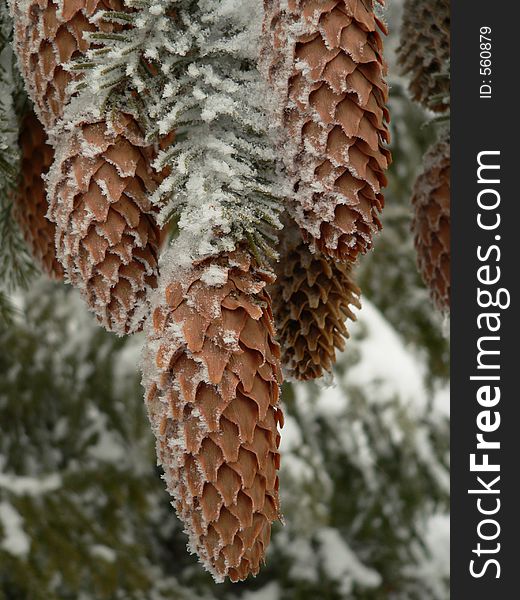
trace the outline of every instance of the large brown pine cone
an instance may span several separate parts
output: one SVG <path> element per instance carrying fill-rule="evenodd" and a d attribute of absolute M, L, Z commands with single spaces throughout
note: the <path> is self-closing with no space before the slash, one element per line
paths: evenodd
<path fill-rule="evenodd" d="M 272 288 L 273 308 L 278 335 L 282 350 L 282 362 L 286 372 L 291 377 L 300 380 L 308 380 L 322 377 L 327 372 L 331 372 L 336 359 L 336 350 L 344 350 L 346 340 L 349 336 L 346 324 L 347 319 L 356 320 L 352 307 L 361 308 L 359 299 L 360 291 L 353 281 L 351 264 L 338 262 L 320 253 L 311 254 L 304 242 L 293 239 L 283 245 L 277 267 L 277 279 Z"/>
<path fill-rule="evenodd" d="M 382 227 L 377 216 L 384 204 L 382 189 L 386 184 L 385 172 L 391 160 L 390 154 L 384 144 L 389 141 L 387 100 L 388 88 L 384 80 L 386 66 L 382 54 L 382 42 L 379 31 L 387 32 L 374 13 L 374 0 L 290 0 L 284 10 L 281 0 L 265 0 L 266 13 L 263 58 L 268 78 L 276 94 L 282 90 L 280 121 L 285 132 L 282 143 L 286 169 L 295 189 L 294 216 L 310 246 L 336 258 L 351 261 L 371 247 L 373 235 Z"/>
<path fill-rule="evenodd" d="M 77 127 L 56 150 L 56 158 L 49 175 L 49 217 L 56 225 L 56 247 L 59 260 L 64 266 L 71 283 L 81 289 L 88 304 L 106 328 L 119 334 L 130 333 L 141 329 L 148 312 L 147 296 L 150 289 L 157 286 L 159 232 L 153 216 L 149 196 L 157 187 L 157 177 L 150 168 L 150 150 L 142 147 L 140 131 L 132 116 L 120 115 L 109 125 L 104 121 Z"/>
<path fill-rule="evenodd" d="M 450 311 L 450 174 L 451 168 L 449 138 L 444 138 L 434 145 L 425 156 L 423 172 L 418 176 L 414 186 L 412 201 L 414 212 L 412 227 L 415 237 L 415 242 L 419 270 L 425 283 L 429 289 L 436 306 L 442 311 Z"/>
<path fill-rule="evenodd" d="M 258 572 L 270 539 L 271 524 L 279 515 L 278 479 L 279 457 L 278 451 L 279 439 L 278 427 L 283 418 L 278 403 L 280 382 L 279 347 L 274 338 L 270 300 L 264 286 L 272 281 L 272 275 L 256 268 L 247 252 L 238 251 L 207 259 L 187 270 L 179 268 L 171 274 L 163 273 L 164 291 L 156 292 L 157 303 L 152 315 L 143 363 L 143 382 L 150 420 L 157 440 L 158 459 L 164 469 L 167 486 L 189 538 L 189 545 L 218 582 L 228 576 L 233 582 Z"/>
<path fill-rule="evenodd" d="M 449 97 L 450 89 L 449 72 L 450 50 L 450 0 L 405 0 L 400 45 L 398 52 L 398 61 L 401 66 L 402 73 L 410 77 L 410 91 L 414 100 L 421 103 L 426 107 L 436 112 L 442 112 L 449 109 Z"/>
<path fill-rule="evenodd" d="M 54 279 L 63 279 L 63 268 L 56 258 L 55 243 L 55 224 L 47 219 L 46 215 L 48 207 L 43 177 L 47 172 L 53 160 L 54 152 L 51 146 L 47 144 L 44 130 L 34 113 L 30 112 L 23 119 L 19 141 L 21 149 L 21 175 L 19 187 L 14 199 L 14 215 L 19 225 L 30 252 L 44 273 Z"/>
<path fill-rule="evenodd" d="M 63 65 L 85 53 L 90 43 L 84 39 L 84 33 L 96 31 L 97 27 L 89 22 L 89 18 L 98 11 L 111 9 L 123 10 L 123 0 L 28 0 L 23 2 L 13 1 L 15 46 L 20 60 L 20 67 L 37 114 L 46 129 L 55 125 L 69 100 L 68 85 L 81 75 L 65 70 Z M 99 24 L 100 28 L 108 25 Z"/>

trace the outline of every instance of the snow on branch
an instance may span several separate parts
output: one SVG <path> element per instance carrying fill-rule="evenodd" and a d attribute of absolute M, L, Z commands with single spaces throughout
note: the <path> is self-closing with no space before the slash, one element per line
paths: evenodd
<path fill-rule="evenodd" d="M 89 71 L 79 85 L 65 118 L 83 114 L 85 104 L 94 102 L 106 114 L 119 107 L 132 108 L 150 143 L 162 143 L 154 164 L 155 169 L 167 174 L 151 200 L 160 207 L 158 219 L 161 224 L 173 221 L 178 228 L 177 251 L 189 261 L 234 249 L 239 242 L 247 241 L 258 258 L 273 257 L 284 191 L 276 177 L 276 158 L 271 143 L 269 112 L 270 97 L 256 65 L 261 29 L 261 4 L 252 0 L 162 0 L 125 0 L 130 12 L 102 12 L 93 18 L 112 24 L 113 32 L 89 34 L 96 43 L 82 60 L 70 64 L 67 68 Z M 176 141 L 165 144 L 174 135 Z"/>

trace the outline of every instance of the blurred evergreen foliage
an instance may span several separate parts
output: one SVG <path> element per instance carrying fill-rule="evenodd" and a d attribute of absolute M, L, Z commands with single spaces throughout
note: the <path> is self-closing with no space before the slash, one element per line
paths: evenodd
<path fill-rule="evenodd" d="M 393 165 L 389 172 L 389 184 L 385 199 L 386 206 L 383 215 L 383 229 L 372 252 L 360 262 L 358 277 L 364 295 L 373 301 L 402 336 L 404 340 L 425 356 L 430 371 L 428 377 L 430 385 L 441 383 L 449 376 L 449 344 L 443 323 L 443 317 L 436 312 L 416 267 L 416 257 L 413 245 L 413 237 L 410 231 L 412 215 L 410 206 L 411 190 L 416 177 L 421 169 L 423 155 L 437 135 L 436 126 L 419 106 L 408 99 L 402 82 L 397 81 L 392 85 L 390 108 L 392 116 L 391 124 Z"/>
<path fill-rule="evenodd" d="M 368 374 L 370 385 L 355 370 L 370 358 L 370 345 L 378 341 L 377 329 L 382 325 L 386 336 L 393 329 L 381 319 L 361 318 L 349 348 L 339 362 L 336 388 L 321 389 L 314 385 L 285 385 L 284 393 L 287 421 L 284 431 L 281 485 L 286 526 L 277 526 L 267 565 L 256 580 L 236 585 L 216 585 L 185 550 L 186 538 L 170 506 L 157 469 L 137 373 L 141 339 L 117 339 L 98 328 L 75 293 L 54 284 L 38 281 L 25 296 L 14 324 L 0 329 L 0 421 L 3 433 L 0 442 L 0 599 L 126 598 L 244 598 L 255 589 L 273 589 L 267 599 L 356 598 L 374 600 L 386 598 L 433 598 L 429 579 L 422 580 L 410 569 L 426 559 L 426 554 L 417 555 L 417 547 L 425 546 L 424 529 L 429 517 L 447 509 L 447 419 L 428 402 L 429 394 L 412 381 L 410 391 L 419 390 L 421 398 L 399 397 L 398 389 L 375 364 Z M 406 357 L 406 348 L 388 346 L 390 352 Z M 344 564 L 334 566 L 335 555 L 344 556 Z"/>

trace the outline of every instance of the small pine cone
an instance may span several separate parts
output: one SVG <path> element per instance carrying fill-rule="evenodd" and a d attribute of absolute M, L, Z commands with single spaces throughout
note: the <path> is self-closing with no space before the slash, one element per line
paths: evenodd
<path fill-rule="evenodd" d="M 429 289 L 435 303 L 439 310 L 448 312 L 450 308 L 450 159 L 450 147 L 449 138 L 441 140 L 432 147 L 426 155 L 424 161 L 424 170 L 417 179 L 414 186 L 412 201 L 414 212 L 412 227 L 414 234 L 419 270 L 425 283 Z"/>
<path fill-rule="evenodd" d="M 274 338 L 270 298 L 264 287 L 273 281 L 273 275 L 255 267 L 246 251 L 238 251 L 206 259 L 186 271 L 178 267 L 173 277 L 162 275 L 168 283 L 163 291 L 156 292 L 157 302 L 150 324 L 143 362 L 143 382 L 150 421 L 157 440 L 158 461 L 163 465 L 168 490 L 174 499 L 173 503 L 189 537 L 189 546 L 218 582 L 228 577 L 233 581 L 243 580 L 250 574 L 257 574 L 269 542 L 272 522 L 279 517 L 278 478 L 280 437 L 278 431 L 283 418 L 278 402 L 281 373 L 279 365 L 279 347 Z"/>
<path fill-rule="evenodd" d="M 291 240 L 281 251 L 280 261 L 277 268 L 277 279 L 272 288 L 273 308 L 278 335 L 282 350 L 282 361 L 287 375 L 298 380 L 307 380 L 320 378 L 327 372 L 331 372 L 336 359 L 335 355 L 336 349 L 342 351 L 345 347 L 345 341 L 349 336 L 345 321 L 349 319 L 355 321 L 356 317 L 352 310 L 353 306 L 360 308 L 360 291 L 353 281 L 351 264 L 337 262 L 319 253 L 312 254 L 302 241 Z"/>
<path fill-rule="evenodd" d="M 49 201 L 49 217 L 56 225 L 56 245 L 58 257 L 71 283 L 81 289 L 89 306 L 108 330 L 121 334 L 134 332 L 141 329 L 148 312 L 148 291 L 157 286 L 159 231 L 153 217 L 149 196 L 157 187 L 157 178 L 150 166 L 150 149 L 143 148 L 139 129 L 132 117 L 120 114 L 110 125 L 103 121 L 77 127 L 56 151 L 56 158 L 49 175 L 48 193 Z"/>
<path fill-rule="evenodd" d="M 310 0 L 290 0 L 286 9 L 281 8 L 282 0 L 265 0 L 266 14 L 262 55 L 267 77 L 276 93 L 282 92 L 280 116 L 286 169 L 295 191 L 294 216 L 311 248 L 338 259 L 353 261 L 359 253 L 364 253 L 371 248 L 373 235 L 382 227 L 378 216 L 384 205 L 382 189 L 387 183 L 385 173 L 392 159 L 384 143 L 389 141 L 387 100 L 388 88 L 384 80 L 386 66 L 382 54 L 382 41 L 378 30 L 387 31 L 374 12 L 374 0 Z"/>
<path fill-rule="evenodd" d="M 414 100 L 433 111 L 442 112 L 449 109 L 450 83 L 449 79 L 450 43 L 450 0 L 405 0 L 400 45 L 398 52 L 398 60 L 403 74 L 411 76 L 410 91 Z"/>
<path fill-rule="evenodd" d="M 44 130 L 34 113 L 30 111 L 24 119 L 21 126 L 20 142 L 21 152 L 21 179 L 14 203 L 14 215 L 32 255 L 36 260 L 43 272 L 53 279 L 63 279 L 63 268 L 56 258 L 55 243 L 55 225 L 45 217 L 48 208 L 45 187 L 43 178 L 52 163 L 54 154 L 52 147 L 47 144 Z"/>
<path fill-rule="evenodd" d="M 84 33 L 97 31 L 97 27 L 88 20 L 98 11 L 111 9 L 124 10 L 122 0 L 27 0 L 23 2 L 13 0 L 15 48 L 19 57 L 20 67 L 37 114 L 47 130 L 56 124 L 69 100 L 68 84 L 82 75 L 64 69 L 65 64 L 83 54 L 89 47 L 89 43 L 84 37 Z"/>

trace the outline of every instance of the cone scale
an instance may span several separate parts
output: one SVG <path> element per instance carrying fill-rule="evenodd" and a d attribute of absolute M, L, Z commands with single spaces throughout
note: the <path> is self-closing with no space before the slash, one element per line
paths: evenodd
<path fill-rule="evenodd" d="M 122 0 L 30 0 L 22 2 L 14 0 L 13 4 L 14 22 L 14 40 L 20 66 L 29 94 L 35 105 L 36 113 L 46 129 L 53 127 L 62 116 L 64 108 L 70 99 L 69 85 L 82 76 L 64 68 L 65 64 L 85 53 L 90 44 L 84 37 L 85 33 L 97 31 L 97 27 L 89 21 L 96 12 L 103 10 L 123 10 Z"/>
<path fill-rule="evenodd" d="M 278 448 L 280 438 L 278 428 L 283 418 L 278 403 L 280 382 L 279 348 L 274 339 L 270 299 L 264 287 L 272 281 L 272 275 L 256 267 L 247 252 L 238 251 L 205 260 L 186 270 L 178 270 L 157 296 L 143 361 L 143 381 L 149 416 L 157 441 L 157 452 L 174 505 L 189 537 L 189 545 L 218 582 L 228 577 L 234 582 L 258 573 L 269 542 L 272 522 L 279 517 L 278 478 L 279 459 Z"/>
<path fill-rule="evenodd" d="M 49 176 L 49 217 L 56 225 L 56 243 L 58 258 L 64 266 L 70 282 L 81 290 L 88 304 L 104 327 L 119 334 L 131 333 L 141 329 L 148 313 L 147 297 L 149 290 L 157 286 L 158 260 L 160 233 L 153 217 L 149 196 L 157 187 L 157 178 L 150 166 L 150 150 L 141 147 L 140 131 L 132 117 L 120 114 L 110 127 L 104 121 L 75 128 L 58 152 Z"/>
<path fill-rule="evenodd" d="M 449 77 L 450 45 L 450 0 L 406 0 L 404 4 L 400 46 L 398 50 L 398 60 L 402 73 L 410 78 L 409 88 L 413 99 L 434 112 L 443 112 L 449 109 L 450 82 Z"/>
<path fill-rule="evenodd" d="M 273 306 L 278 337 L 282 350 L 282 361 L 286 374 L 291 378 L 299 380 L 317 379 L 331 372 L 336 359 L 336 351 L 345 350 L 345 343 L 349 336 L 346 320 L 356 321 L 356 317 L 352 309 L 362 307 L 359 300 L 360 290 L 354 283 L 350 264 L 337 262 L 319 253 L 311 254 L 304 242 L 292 235 L 292 239 L 284 244 L 276 271 L 277 279 L 272 288 Z"/>
<path fill-rule="evenodd" d="M 415 182 L 412 198 L 412 202 L 414 213 L 412 228 L 414 235 L 418 267 L 422 277 L 431 294 L 433 301 L 439 310 L 449 312 L 450 306 L 450 229 L 451 225 L 450 212 L 450 175 L 451 167 L 449 138 L 444 137 L 429 150 L 424 159 L 424 169 Z"/>
<path fill-rule="evenodd" d="M 67 68 L 67 64 L 84 54 L 90 45 L 84 37 L 86 33 L 113 27 L 100 21 L 91 21 L 102 10 L 124 10 L 124 4 L 118 0 L 30 0 L 13 3 L 15 43 L 23 76 L 37 113 L 56 149 L 55 161 L 50 170 L 47 189 L 49 204 L 48 218 L 56 225 L 57 257 L 63 266 L 68 280 L 82 291 L 88 305 L 105 328 L 118 334 L 132 333 L 141 329 L 148 312 L 147 298 L 148 290 L 156 286 L 159 234 L 148 197 L 156 189 L 159 179 L 150 166 L 154 156 L 151 149 L 144 148 L 142 134 L 133 118 L 124 114 L 113 115 L 110 121 L 82 121 L 79 114 L 75 123 L 65 123 L 66 108 L 71 99 L 71 84 L 78 81 L 83 75 Z"/>
<path fill-rule="evenodd" d="M 391 160 L 386 144 L 389 140 L 387 100 L 388 89 L 384 79 L 386 67 L 382 54 L 380 31 L 387 31 L 375 14 L 375 2 L 355 0 L 297 1 L 266 0 L 263 57 L 264 69 L 276 95 L 280 95 L 279 120 L 282 129 L 281 144 L 286 170 L 295 190 L 293 212 L 305 239 L 311 247 L 337 259 L 352 261 L 371 247 L 373 236 L 381 227 L 378 216 L 384 205 L 382 189 L 386 184 L 385 172 Z"/>
<path fill-rule="evenodd" d="M 55 243 L 55 225 L 45 217 L 48 207 L 43 176 L 45 176 L 53 160 L 54 152 L 52 148 L 46 141 L 46 136 L 42 126 L 34 114 L 30 112 L 22 121 L 19 141 L 21 150 L 21 176 L 18 190 L 14 200 L 14 209 L 13 213 L 29 249 L 32 255 L 43 272 L 53 279 L 59 280 L 63 279 L 63 268 L 56 258 Z"/>

